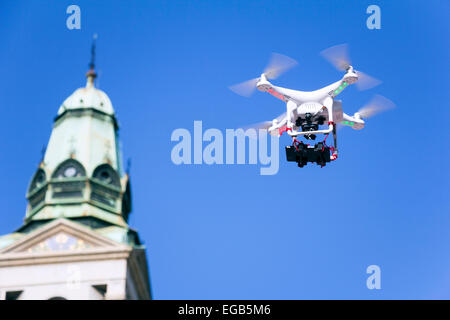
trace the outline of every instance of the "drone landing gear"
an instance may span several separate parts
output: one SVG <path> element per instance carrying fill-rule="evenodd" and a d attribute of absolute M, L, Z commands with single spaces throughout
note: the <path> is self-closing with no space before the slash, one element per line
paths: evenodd
<path fill-rule="evenodd" d="M 312 146 L 305 144 L 294 139 L 293 146 L 286 146 L 286 151 L 287 161 L 297 162 L 298 166 L 301 167 L 305 166 L 309 162 L 316 163 L 322 167 L 326 166 L 326 163 L 331 161 L 330 152 L 330 148 L 324 142 L 320 142 Z"/>

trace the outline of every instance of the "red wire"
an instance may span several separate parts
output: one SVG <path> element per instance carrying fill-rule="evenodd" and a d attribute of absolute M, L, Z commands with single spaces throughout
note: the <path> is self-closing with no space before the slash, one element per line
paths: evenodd
<path fill-rule="evenodd" d="M 323 141 L 324 146 L 323 144 L 323 148 L 322 150 L 323 152 L 326 145 L 327 147 L 326 143 L 326 140 L 329 134 L 328 132 Z"/>
<path fill-rule="evenodd" d="M 297 145 L 295 144 L 299 142 L 295 139 L 297 138 L 294 138 L 294 147 L 296 148 L 297 152 L 299 151 Z"/>
<path fill-rule="evenodd" d="M 323 152 L 326 145 L 327 147 L 326 143 L 326 140 L 329 134 L 329 132 L 325 137 L 325 139 L 323 141 L 324 145 L 322 150 Z M 331 146 L 329 147 L 332 154 L 334 153 L 335 147 L 333 146 Z"/>

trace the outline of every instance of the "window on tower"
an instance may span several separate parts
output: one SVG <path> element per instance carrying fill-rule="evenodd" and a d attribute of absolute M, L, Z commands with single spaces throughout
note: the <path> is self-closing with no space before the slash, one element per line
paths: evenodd
<path fill-rule="evenodd" d="M 85 170 L 81 164 L 77 161 L 73 159 L 69 159 L 60 164 L 55 171 L 52 176 L 52 179 L 56 179 L 73 178 L 86 176 Z"/>
<path fill-rule="evenodd" d="M 45 201 L 45 197 L 47 189 L 47 180 L 45 171 L 43 169 L 39 168 L 33 177 L 29 187 L 27 197 L 31 206 L 31 210 L 41 205 Z"/>
<path fill-rule="evenodd" d="M 91 187 L 91 199 L 103 205 L 114 208 L 116 207 L 116 202 L 120 195 L 120 178 L 116 171 L 108 164 L 102 164 L 95 169 L 93 173 Z"/>
<path fill-rule="evenodd" d="M 115 170 L 108 164 L 102 164 L 95 169 L 93 174 L 93 178 L 98 180 L 105 184 L 112 185 L 119 187 L 120 187 L 120 180 L 119 176 Z"/>
<path fill-rule="evenodd" d="M 31 192 L 43 186 L 46 182 L 46 175 L 44 170 L 42 169 L 38 169 L 34 176 L 32 180 L 29 188 L 29 192 Z"/>
<path fill-rule="evenodd" d="M 73 159 L 69 159 L 60 164 L 52 175 L 52 179 L 51 183 L 53 192 L 52 197 L 56 199 L 73 198 L 81 198 L 83 195 L 83 190 L 86 186 L 86 182 L 84 178 L 86 174 L 84 167 L 77 161 Z"/>

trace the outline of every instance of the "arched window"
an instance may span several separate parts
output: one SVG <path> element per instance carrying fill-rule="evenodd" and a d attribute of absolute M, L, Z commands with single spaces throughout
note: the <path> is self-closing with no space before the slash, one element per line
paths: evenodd
<path fill-rule="evenodd" d="M 95 169 L 93 173 L 93 178 L 94 178 L 106 184 L 112 185 L 115 186 L 120 187 L 120 178 L 116 171 L 108 164 L 102 164 Z"/>
<path fill-rule="evenodd" d="M 29 192 L 31 192 L 43 186 L 46 182 L 46 175 L 44 170 L 40 168 L 39 168 L 33 177 L 29 188 Z"/>
<path fill-rule="evenodd" d="M 57 181 L 51 181 L 53 193 L 52 194 L 52 198 L 57 199 L 66 199 L 83 198 L 83 191 L 86 185 L 85 181 L 70 180 L 74 178 L 85 177 L 86 173 L 84 167 L 77 161 L 73 159 L 68 159 L 60 164 L 54 172 L 51 178 Z"/>
<path fill-rule="evenodd" d="M 48 189 L 46 184 L 47 182 L 46 174 L 43 169 L 39 168 L 34 175 L 30 184 L 28 191 L 27 198 L 32 210 L 39 206 L 43 204 L 45 200 L 47 189 Z"/>
<path fill-rule="evenodd" d="M 116 207 L 117 202 L 116 202 L 120 195 L 120 178 L 117 172 L 108 164 L 102 164 L 97 167 L 94 171 L 92 176 L 91 193 L 91 199 L 98 203 L 114 208 Z"/>
<path fill-rule="evenodd" d="M 53 179 L 58 179 L 71 178 L 87 176 L 85 170 L 81 164 L 77 161 L 73 159 L 69 159 L 60 164 L 55 171 L 52 176 Z"/>

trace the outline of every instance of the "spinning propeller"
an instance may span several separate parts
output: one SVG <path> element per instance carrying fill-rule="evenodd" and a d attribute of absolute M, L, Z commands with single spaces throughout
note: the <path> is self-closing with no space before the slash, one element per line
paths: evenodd
<path fill-rule="evenodd" d="M 284 55 L 276 53 L 272 53 L 272 56 L 270 61 L 263 73 L 269 79 L 274 79 L 278 77 L 283 73 L 295 66 L 298 63 L 293 59 Z M 238 94 L 243 96 L 248 97 L 253 93 L 256 88 L 256 85 L 260 79 L 260 77 L 258 77 L 229 87 L 229 89 Z"/>
<path fill-rule="evenodd" d="M 340 44 L 342 45 L 337 45 L 324 50 L 320 54 L 333 65 L 337 69 L 341 71 L 347 71 L 351 66 L 351 61 L 348 52 L 348 44 Z M 359 90 L 366 90 L 377 86 L 383 82 L 366 74 L 360 71 L 355 71 L 358 76 L 358 80 L 356 84 Z"/>
<path fill-rule="evenodd" d="M 355 118 L 361 118 L 366 119 L 371 117 L 379 113 L 395 108 L 395 104 L 390 100 L 380 95 L 375 95 L 368 103 L 358 110 L 355 114 Z"/>
<path fill-rule="evenodd" d="M 268 130 L 273 124 L 278 123 L 282 122 L 286 122 L 286 112 L 284 112 L 284 113 L 280 115 L 272 121 L 265 121 L 242 127 L 242 128 L 245 132 L 248 129 L 255 129 L 257 133 L 257 136 L 260 129 L 261 130 Z M 268 132 L 272 135 L 278 135 L 278 130 L 274 130 L 273 132 Z"/>

